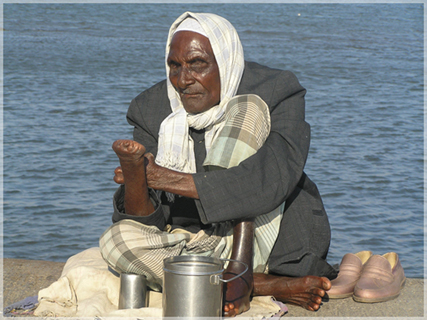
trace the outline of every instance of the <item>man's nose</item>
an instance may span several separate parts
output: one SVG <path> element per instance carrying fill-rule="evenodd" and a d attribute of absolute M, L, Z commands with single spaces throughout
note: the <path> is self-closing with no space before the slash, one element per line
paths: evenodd
<path fill-rule="evenodd" d="M 185 88 L 195 82 L 194 78 L 191 73 L 191 69 L 190 71 L 189 68 L 185 66 L 182 66 L 178 75 L 177 83 L 179 88 Z"/>

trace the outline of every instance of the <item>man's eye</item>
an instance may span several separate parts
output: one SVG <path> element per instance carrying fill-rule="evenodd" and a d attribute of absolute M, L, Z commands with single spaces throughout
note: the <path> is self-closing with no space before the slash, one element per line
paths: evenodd
<path fill-rule="evenodd" d="M 170 69 L 174 69 L 178 68 L 178 64 L 173 62 L 169 63 L 169 65 Z"/>
<path fill-rule="evenodd" d="M 191 63 L 191 69 L 196 72 L 200 72 L 204 70 L 204 69 L 208 67 L 208 63 L 205 61 L 201 60 L 197 60 Z"/>
<path fill-rule="evenodd" d="M 175 63 L 171 62 L 173 63 L 169 63 L 170 73 L 170 75 L 174 75 L 178 74 L 180 66 L 179 64 Z"/>

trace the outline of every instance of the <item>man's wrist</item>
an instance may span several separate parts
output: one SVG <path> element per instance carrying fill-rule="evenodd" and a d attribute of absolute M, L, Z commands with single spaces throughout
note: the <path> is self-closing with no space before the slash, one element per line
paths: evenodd
<path fill-rule="evenodd" d="M 167 172 L 160 181 L 164 182 L 160 184 L 158 189 L 161 190 L 183 196 L 191 198 L 198 199 L 199 198 L 192 175 L 188 173 L 183 173 L 164 168 Z"/>

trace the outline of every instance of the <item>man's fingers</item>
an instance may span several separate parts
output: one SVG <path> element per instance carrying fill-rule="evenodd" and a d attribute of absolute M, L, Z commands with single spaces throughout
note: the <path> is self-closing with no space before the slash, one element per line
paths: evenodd
<path fill-rule="evenodd" d="M 151 161 L 152 160 L 154 160 L 154 155 L 151 153 L 146 153 L 145 152 L 144 157 Z"/>
<path fill-rule="evenodd" d="M 116 168 L 114 172 L 115 174 L 113 180 L 118 184 L 124 184 L 124 178 L 122 169 L 120 166 Z"/>

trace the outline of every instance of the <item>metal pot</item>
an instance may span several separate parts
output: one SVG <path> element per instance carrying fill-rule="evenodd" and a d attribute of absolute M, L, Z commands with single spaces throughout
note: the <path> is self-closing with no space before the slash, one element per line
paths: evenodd
<path fill-rule="evenodd" d="M 163 301 L 163 317 L 222 317 L 222 304 L 223 282 L 229 282 L 241 276 L 248 270 L 248 266 L 244 263 L 236 260 L 222 259 L 200 256 L 177 256 L 164 259 L 164 264 Z M 246 268 L 242 273 L 230 279 L 225 280 L 221 278 L 224 270 L 223 261 L 234 261 L 243 264 Z"/>

